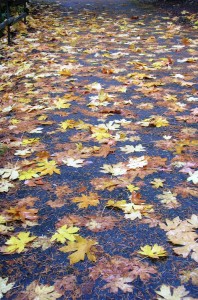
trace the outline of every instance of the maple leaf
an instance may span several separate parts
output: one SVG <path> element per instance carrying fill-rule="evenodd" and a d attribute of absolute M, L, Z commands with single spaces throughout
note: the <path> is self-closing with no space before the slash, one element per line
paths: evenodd
<path fill-rule="evenodd" d="M 181 225 L 182 219 L 181 221 L 179 217 L 177 217 L 172 220 L 172 221 L 168 219 L 166 219 L 166 224 L 161 223 L 160 226 L 160 228 L 166 231 L 169 231 L 177 228 L 180 223 Z"/>
<path fill-rule="evenodd" d="M 127 188 L 131 193 L 135 191 L 139 190 L 139 187 L 137 187 L 132 184 L 128 185 L 127 184 Z"/>
<path fill-rule="evenodd" d="M 133 280 L 133 278 L 127 277 L 110 276 L 110 277 L 105 280 L 110 282 L 105 285 L 104 285 L 102 289 L 110 288 L 110 292 L 115 293 L 119 292 L 118 291 L 118 289 L 122 290 L 124 293 L 128 292 L 132 292 L 133 290 L 133 286 L 132 286 L 127 283 L 131 283 Z"/>
<path fill-rule="evenodd" d="M 71 69 L 67 68 L 69 69 L 66 68 L 63 68 L 63 69 L 59 71 L 59 74 L 63 76 L 69 77 L 72 76 Z"/>
<path fill-rule="evenodd" d="M 60 127 L 65 131 L 69 128 L 70 129 L 75 127 L 76 123 L 76 121 L 72 120 L 67 120 L 65 121 L 64 121 L 60 123 Z"/>
<path fill-rule="evenodd" d="M 98 232 L 106 230 L 111 230 L 115 226 L 115 222 L 117 221 L 114 217 L 108 216 L 104 217 L 92 216 L 90 220 L 84 225 L 88 228 L 94 232 Z"/>
<path fill-rule="evenodd" d="M 166 206 L 168 207 L 166 208 L 174 208 L 180 206 L 180 204 L 177 200 L 176 198 L 177 194 L 175 193 L 170 192 L 172 191 L 163 191 L 163 194 L 162 195 L 158 195 L 157 198 L 161 200 L 160 202 Z"/>
<path fill-rule="evenodd" d="M 77 290 L 76 277 L 77 276 L 71 275 L 67 275 L 62 278 L 57 280 L 56 280 L 54 285 L 55 289 L 58 293 L 63 294 L 67 291 L 75 291 Z"/>
<path fill-rule="evenodd" d="M 121 151 L 122 151 L 128 154 L 131 153 L 136 152 L 140 152 L 145 151 L 145 148 L 140 144 L 136 145 L 138 146 L 126 145 L 124 147 L 120 147 Z"/>
<path fill-rule="evenodd" d="M 151 125 L 152 126 L 160 127 L 164 126 L 168 126 L 169 124 L 168 120 L 165 118 L 161 116 L 151 116 L 150 118 L 142 120 L 142 121 L 136 123 L 139 124 L 142 126 L 143 126 L 147 127 Z"/>
<path fill-rule="evenodd" d="M 80 208 L 86 208 L 90 205 L 91 206 L 97 206 L 99 203 L 99 198 L 98 194 L 94 193 L 89 193 L 89 195 L 82 194 L 82 196 L 80 197 L 74 197 L 72 200 L 72 202 L 79 203 L 78 206 Z"/>
<path fill-rule="evenodd" d="M 91 92 L 91 90 L 95 90 L 100 91 L 102 88 L 101 84 L 97 82 L 94 82 L 94 83 L 87 85 L 86 88 L 90 90 Z"/>
<path fill-rule="evenodd" d="M 47 236 L 39 236 L 38 238 L 31 243 L 30 247 L 34 249 L 35 248 L 37 248 L 41 247 L 43 251 L 44 250 L 45 250 L 51 247 L 52 245 L 52 244 L 50 240 Z"/>
<path fill-rule="evenodd" d="M 66 108 L 68 108 L 72 105 L 69 103 L 65 101 L 67 100 L 63 99 L 59 99 L 57 100 L 53 103 L 57 106 L 55 107 L 59 109 Z"/>
<path fill-rule="evenodd" d="M 75 252 L 69 255 L 70 263 L 71 264 L 73 264 L 85 259 L 85 255 L 87 255 L 87 256 L 90 261 L 96 261 L 96 255 L 95 257 L 93 246 L 99 244 L 94 240 L 90 239 L 86 239 L 80 236 L 77 236 L 76 239 L 77 240 L 73 242 L 69 241 L 67 246 L 64 246 L 59 249 L 61 251 L 65 253 L 75 251 Z"/>
<path fill-rule="evenodd" d="M 23 139 L 22 141 L 22 145 L 28 145 L 31 144 L 29 145 L 39 142 L 40 138 L 31 138 L 27 139 Z"/>
<path fill-rule="evenodd" d="M 140 211 L 135 211 L 135 210 L 129 213 L 130 214 L 125 214 L 125 219 L 135 220 L 137 218 L 142 219 L 142 215 Z"/>
<path fill-rule="evenodd" d="M 153 258 L 158 258 L 162 257 L 167 256 L 167 253 L 163 247 L 156 244 L 153 245 L 155 246 L 146 245 L 142 247 L 141 246 L 141 251 L 138 251 L 139 254 Z"/>
<path fill-rule="evenodd" d="M 177 245 L 178 246 L 173 248 L 174 252 L 178 254 L 178 255 L 182 255 L 184 258 L 191 254 L 191 258 L 198 262 L 198 244 L 196 241 L 197 237 L 197 233 L 195 231 L 196 228 L 198 228 L 198 218 L 196 215 L 192 215 L 191 218 L 186 220 L 182 221 L 178 218 L 173 219 L 173 221 L 167 220 L 166 219 L 167 226 L 163 224 L 160 224 L 160 227 L 165 230 L 169 232 L 166 234 L 168 238 L 172 243 Z"/>
<path fill-rule="evenodd" d="M 39 172 L 35 169 L 30 169 L 32 168 L 28 169 L 27 171 L 20 171 L 19 180 L 27 180 L 33 178 L 37 178 L 40 176 L 36 173 Z"/>
<path fill-rule="evenodd" d="M 38 211 L 38 209 L 29 209 L 25 206 L 19 207 L 15 206 L 17 207 L 11 207 L 6 211 L 10 214 L 13 215 L 13 220 L 22 220 L 20 221 L 25 222 L 27 220 L 36 221 L 38 218 L 38 216 L 36 215 Z"/>
<path fill-rule="evenodd" d="M 105 158 L 111 153 L 115 152 L 116 149 L 115 148 L 111 148 L 111 146 L 109 145 L 102 145 L 100 148 L 94 147 L 94 154 L 92 155 L 99 157 L 100 157 L 100 156 Z"/>
<path fill-rule="evenodd" d="M 6 179 L 2 179 L 1 181 L 0 179 L 0 192 L 7 192 L 10 190 L 8 189 L 15 186 L 7 180 Z"/>
<path fill-rule="evenodd" d="M 113 175 L 114 176 L 118 176 L 126 174 L 127 171 L 126 168 L 123 163 L 119 162 L 121 163 L 118 163 L 114 165 L 110 165 L 104 164 L 102 168 L 101 166 L 102 171 L 100 172 L 105 173 L 109 173 Z"/>
<path fill-rule="evenodd" d="M 188 271 L 187 269 L 187 271 L 185 270 L 181 272 L 181 274 L 180 278 L 182 283 L 189 282 L 187 281 L 192 280 L 192 284 L 196 285 L 197 287 L 198 283 L 198 268 L 193 269 Z"/>
<path fill-rule="evenodd" d="M 62 160 L 62 162 L 68 166 L 75 167 L 75 168 L 79 168 L 83 166 L 84 160 L 85 159 L 77 159 L 70 157 L 67 158 Z"/>
<path fill-rule="evenodd" d="M 3 224 L 6 224 L 6 222 L 10 221 L 10 218 L 7 216 L 0 215 L 0 233 L 2 234 L 6 234 L 10 231 L 13 231 L 14 229 L 14 227 L 12 226 L 7 226 Z"/>
<path fill-rule="evenodd" d="M 97 139 L 95 140 L 101 141 L 105 139 L 107 139 L 111 137 L 111 135 L 107 130 L 106 128 L 98 127 L 92 127 L 91 129 L 92 133 L 92 137 L 95 138 Z"/>
<path fill-rule="evenodd" d="M 109 130 L 118 130 L 120 126 L 121 125 L 113 122 L 115 121 L 109 121 L 108 123 L 104 124 L 99 124 L 99 127 L 102 128 Z"/>
<path fill-rule="evenodd" d="M 63 244 L 66 240 L 73 241 L 77 240 L 76 239 L 76 237 L 75 232 L 76 234 L 79 230 L 79 228 L 78 227 L 74 227 L 72 226 L 67 228 L 67 225 L 64 225 L 58 229 L 56 233 L 52 236 L 51 241 L 57 241 Z"/>
<path fill-rule="evenodd" d="M 151 267 L 146 263 L 142 262 L 136 258 L 129 259 L 119 256 L 107 257 L 109 258 L 102 257 L 100 261 L 93 267 L 89 269 L 91 269 L 90 275 L 91 279 L 96 280 L 97 278 L 101 278 L 109 283 L 113 284 L 103 287 L 105 288 L 109 287 L 120 288 L 128 287 L 120 283 L 124 283 L 124 278 L 130 278 L 130 282 L 132 282 L 139 277 L 142 281 L 146 281 L 150 278 L 150 274 L 156 273 L 156 267 Z"/>
<path fill-rule="evenodd" d="M 156 188 L 163 187 L 163 182 L 166 181 L 159 178 L 154 178 L 153 182 L 152 180 L 151 183 L 155 189 Z"/>
<path fill-rule="evenodd" d="M 147 158 L 146 160 L 144 156 L 140 156 L 142 157 L 133 158 L 129 158 L 129 164 L 128 162 L 127 167 L 129 167 L 131 169 L 142 168 L 148 164 Z"/>
<path fill-rule="evenodd" d="M 0 171 L 0 176 L 5 179 L 6 178 L 10 180 L 14 180 L 18 178 L 19 176 L 18 168 L 16 167 L 12 168 L 13 169 L 9 168 L 1 168 Z"/>
<path fill-rule="evenodd" d="M 53 160 L 49 161 L 47 160 L 49 159 L 45 159 L 37 163 L 38 167 L 35 170 L 40 173 L 41 177 L 43 175 L 48 175 L 46 174 L 52 175 L 53 173 L 60 174 L 60 170 L 58 169 L 56 165 L 56 161 Z"/>
<path fill-rule="evenodd" d="M 186 297 L 189 293 L 185 288 L 184 286 L 180 286 L 176 288 L 173 288 L 169 286 L 163 284 L 160 288 L 160 290 L 155 292 L 161 297 L 157 297 L 158 300 L 163 300 L 161 299 L 168 300 L 181 300 L 194 299 L 192 298 Z"/>
<path fill-rule="evenodd" d="M 32 149 L 28 148 L 21 150 L 15 150 L 17 151 L 13 154 L 15 155 L 24 156 L 28 155 L 32 153 Z"/>
<path fill-rule="evenodd" d="M 8 276 L 7 278 L 4 278 L 0 277 L 0 299 L 3 298 L 4 294 L 5 294 L 10 290 L 11 290 L 15 283 L 16 282 L 14 282 L 7 284 L 8 280 Z"/>
<path fill-rule="evenodd" d="M 126 205 L 126 200 L 115 201 L 113 200 L 108 200 L 108 202 L 106 204 L 107 208 L 109 206 L 111 207 L 118 208 L 122 210 L 123 210 Z"/>
<path fill-rule="evenodd" d="M 37 300 L 35 299 L 42 300 L 55 300 L 61 297 L 63 295 L 55 291 L 55 287 L 54 286 L 44 285 L 40 285 L 35 281 L 34 281 L 29 285 L 27 286 L 26 291 L 22 292 L 18 295 L 17 300 L 21 300 L 19 299 L 26 300 L 24 299 L 33 300 Z"/>
<path fill-rule="evenodd" d="M 109 94 L 104 92 L 105 91 L 101 89 L 99 92 L 98 96 L 98 100 L 102 102 L 103 102 L 109 99 L 110 95 Z"/>
<path fill-rule="evenodd" d="M 191 181 L 195 184 L 197 184 L 198 182 L 198 170 L 194 172 L 192 173 L 193 172 L 189 172 L 189 176 L 190 175 L 187 179 L 187 181 Z"/>
<path fill-rule="evenodd" d="M 14 252 L 20 253 L 24 251 L 26 246 L 37 237 L 35 236 L 30 237 L 30 232 L 19 232 L 17 236 L 13 236 L 4 244 L 9 245 L 5 247 L 1 247 L 4 249 L 2 249 L 4 253 L 9 254 L 16 253 Z"/>

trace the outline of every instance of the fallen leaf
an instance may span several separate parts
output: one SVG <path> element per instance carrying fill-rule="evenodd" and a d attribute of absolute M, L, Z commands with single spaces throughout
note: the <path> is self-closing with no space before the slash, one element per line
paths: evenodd
<path fill-rule="evenodd" d="M 163 300 L 161 299 L 168 300 L 189 300 L 194 298 L 185 297 L 190 293 L 185 289 L 185 287 L 184 286 L 180 286 L 176 288 L 173 288 L 167 285 L 165 285 L 163 284 L 160 288 L 160 290 L 155 292 L 161 297 L 157 297 L 158 300 Z"/>
<path fill-rule="evenodd" d="M 68 242 L 68 245 L 60 248 L 59 250 L 65 253 L 70 252 L 75 252 L 69 255 L 70 263 L 71 264 L 73 264 L 85 259 L 85 255 L 87 255 L 88 259 L 91 261 L 96 261 L 96 257 L 94 253 L 94 249 L 93 246 L 99 244 L 94 240 L 90 239 L 86 239 L 80 236 L 76 236 L 76 241 L 72 242 Z"/>
<path fill-rule="evenodd" d="M 15 282 L 9 283 L 9 284 L 7 283 L 9 279 L 7 278 L 9 277 L 5 278 L 0 277 L 0 299 L 4 297 L 4 293 L 5 295 L 9 290 L 13 289 L 12 288 L 15 284 Z"/>
<path fill-rule="evenodd" d="M 91 191 L 88 195 L 82 194 L 82 196 L 78 197 L 76 197 L 72 198 L 72 202 L 76 203 L 80 203 L 78 205 L 79 208 L 87 208 L 89 206 L 97 206 L 99 203 L 99 198 L 98 194 L 94 193 L 91 193 Z"/>
<path fill-rule="evenodd" d="M 76 233 L 80 230 L 79 229 L 78 227 L 72 227 L 72 226 L 67 228 L 67 225 L 63 225 L 65 226 L 60 227 L 54 235 L 52 236 L 51 241 L 55 241 L 59 242 L 63 244 L 66 240 L 73 241 L 77 240 L 76 239 L 76 235 L 77 237 Z"/>
<path fill-rule="evenodd" d="M 163 247 L 156 244 L 153 245 L 155 246 L 146 245 L 142 247 L 141 246 L 141 251 L 138 251 L 138 253 L 144 256 L 147 256 L 153 258 L 157 258 L 157 259 L 161 257 L 167 256 L 167 253 Z"/>
<path fill-rule="evenodd" d="M 29 243 L 35 239 L 36 239 L 36 236 L 31 236 L 30 238 L 30 232 L 19 232 L 17 236 L 13 236 L 5 243 L 7 246 L 2 247 L 1 251 L 6 254 L 11 254 L 17 252 L 15 253 L 20 253 L 26 250 L 26 248 L 24 247 L 28 246 Z"/>

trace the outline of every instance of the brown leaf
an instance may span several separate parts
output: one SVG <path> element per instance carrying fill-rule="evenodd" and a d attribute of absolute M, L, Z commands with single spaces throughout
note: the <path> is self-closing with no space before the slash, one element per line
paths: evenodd
<path fill-rule="evenodd" d="M 25 206 L 17 207 L 18 206 L 14 207 L 10 207 L 10 209 L 6 211 L 13 216 L 13 220 L 22 220 L 20 221 L 25 222 L 26 220 L 35 221 L 38 219 L 38 216 L 36 215 L 38 211 L 38 209 L 29 209 Z"/>
<path fill-rule="evenodd" d="M 116 149 L 115 148 L 111 148 L 111 146 L 107 144 L 105 144 L 101 146 L 99 150 L 94 152 L 93 155 L 94 156 L 98 157 L 102 157 L 106 158 L 109 154 L 115 152 Z"/>

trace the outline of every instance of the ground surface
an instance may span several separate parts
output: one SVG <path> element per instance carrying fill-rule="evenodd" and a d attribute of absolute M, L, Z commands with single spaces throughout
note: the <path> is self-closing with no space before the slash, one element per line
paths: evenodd
<path fill-rule="evenodd" d="M 17 33 L 11 46 L 7 47 L 6 40 L 2 39 L 0 72 L 1 76 L 0 97 L 1 102 L 0 187 L 1 206 L 0 225 L 1 236 L 0 277 L 0 298 L 7 299 L 164 299 L 197 299 L 198 271 L 196 267 L 198 259 L 196 202 L 198 177 L 196 152 L 197 92 L 198 59 L 197 42 L 197 21 L 196 8 L 189 13 L 187 6 L 161 6 L 125 0 L 119 1 L 70 1 L 42 4 L 33 3 L 27 26 L 20 24 L 13 28 Z"/>

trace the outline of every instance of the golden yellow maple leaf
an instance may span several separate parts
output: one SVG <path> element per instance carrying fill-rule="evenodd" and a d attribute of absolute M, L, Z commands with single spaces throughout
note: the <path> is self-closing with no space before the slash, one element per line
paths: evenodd
<path fill-rule="evenodd" d="M 135 191 L 139 190 L 139 187 L 136 186 L 132 184 L 129 184 L 128 186 L 127 184 L 127 188 L 131 193 Z"/>
<path fill-rule="evenodd" d="M 22 141 L 22 145 L 26 145 L 33 144 L 39 142 L 40 138 L 31 138 L 27 139 L 23 139 Z"/>
<path fill-rule="evenodd" d="M 126 205 L 126 200 L 115 201 L 113 200 L 109 200 L 106 204 L 107 208 L 109 205 L 110 207 L 119 208 L 119 209 L 123 210 Z"/>
<path fill-rule="evenodd" d="M 146 245 L 142 247 L 141 246 L 141 251 L 138 251 L 139 254 L 153 258 L 158 258 L 162 257 L 167 256 L 167 252 L 166 251 L 163 247 L 156 244 L 153 245 L 155 246 Z"/>
<path fill-rule="evenodd" d="M 104 102 L 102 101 L 108 100 L 109 96 L 108 93 L 105 93 L 104 90 L 101 90 L 98 95 L 98 97 L 99 101 Z"/>
<path fill-rule="evenodd" d="M 60 170 L 58 169 L 56 165 L 56 161 L 53 160 L 49 161 L 47 160 L 49 159 L 45 159 L 37 163 L 38 167 L 35 170 L 40 173 L 41 177 L 43 175 L 48 175 L 46 174 L 52 175 L 53 173 L 60 174 Z"/>
<path fill-rule="evenodd" d="M 29 243 L 35 239 L 36 239 L 36 236 L 31 236 L 30 238 L 30 232 L 19 232 L 17 236 L 13 236 L 4 244 L 8 245 L 6 247 L 2 247 L 3 252 L 7 254 L 16 253 L 14 252 L 20 253 L 25 250 L 25 248 L 27 245 Z"/>
<path fill-rule="evenodd" d="M 86 239 L 80 236 L 76 236 L 76 241 L 72 242 L 72 241 L 67 243 L 69 244 L 66 246 L 61 247 L 59 250 L 65 253 L 70 252 L 75 252 L 69 255 L 70 263 L 71 264 L 73 264 L 85 259 L 85 255 L 87 255 L 88 259 L 91 261 L 96 261 L 96 255 L 95 257 L 93 246 L 98 244 L 97 241 L 90 239 Z"/>
<path fill-rule="evenodd" d="M 21 171 L 20 173 L 19 180 L 27 180 L 32 178 L 36 178 L 40 176 L 37 174 L 38 171 L 34 169 L 29 169 L 26 171 Z"/>
<path fill-rule="evenodd" d="M 109 139 L 107 138 L 111 137 L 111 135 L 106 128 L 96 127 L 92 127 L 91 129 L 92 133 L 92 137 L 98 139 L 96 140 L 100 141 L 104 139 Z"/>
<path fill-rule="evenodd" d="M 80 197 L 74 197 L 72 200 L 72 202 L 79 203 L 78 206 L 80 208 L 86 208 L 90 205 L 91 206 L 97 206 L 99 203 L 99 198 L 98 194 L 94 193 L 89 193 L 89 195 L 82 194 L 82 196 Z"/>
<path fill-rule="evenodd" d="M 67 228 L 67 225 L 64 225 L 58 229 L 56 233 L 52 236 L 51 241 L 55 241 L 55 240 L 61 243 L 63 243 L 67 240 L 71 241 L 75 241 L 76 239 L 76 237 L 75 232 L 76 234 L 79 230 L 79 228 L 78 227 L 74 227 L 72 226 Z"/>
<path fill-rule="evenodd" d="M 53 103 L 57 106 L 55 107 L 59 109 L 65 108 L 69 108 L 71 105 L 71 104 L 66 102 L 66 100 L 60 98 L 60 99 L 57 100 Z"/>
<path fill-rule="evenodd" d="M 76 121 L 72 120 L 67 120 L 65 121 L 64 121 L 60 123 L 60 127 L 64 130 L 67 130 L 69 127 L 70 129 L 75 127 L 76 123 Z"/>
<path fill-rule="evenodd" d="M 72 76 L 71 69 L 67 69 L 65 68 L 59 71 L 60 76 L 61 75 L 69 77 Z"/>
<path fill-rule="evenodd" d="M 153 124 L 157 127 L 159 127 L 168 126 L 169 124 L 168 120 L 164 117 L 158 116 L 156 116 L 153 122 Z"/>

